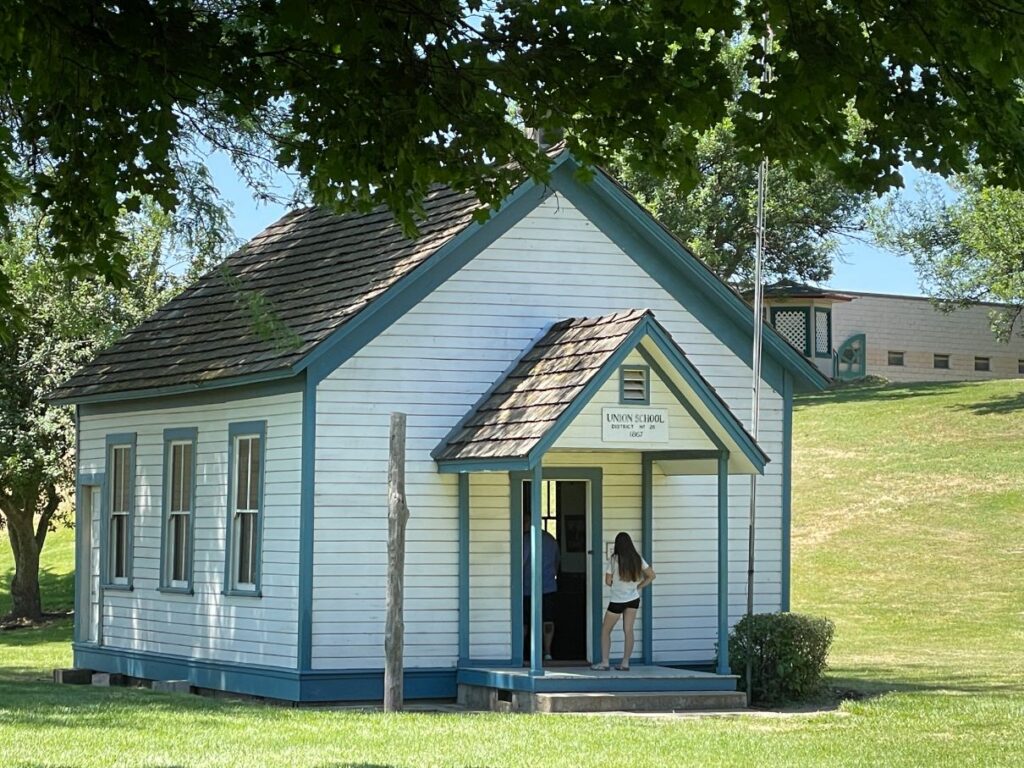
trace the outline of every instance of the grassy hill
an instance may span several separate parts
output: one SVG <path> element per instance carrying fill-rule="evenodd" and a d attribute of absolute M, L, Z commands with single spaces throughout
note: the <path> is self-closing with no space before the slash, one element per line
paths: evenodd
<path fill-rule="evenodd" d="M 1024 671 L 1024 381 L 993 382 L 854 389 L 800 399 L 794 418 L 793 565 L 793 609 L 827 615 L 837 622 L 832 674 L 886 686 L 936 686 L 958 688 L 1020 686 Z"/>
<path fill-rule="evenodd" d="M 975 384 L 895 386 L 827 393 L 798 400 L 794 423 L 793 609 L 832 617 L 837 627 L 831 670 L 837 684 L 878 694 L 842 705 L 837 713 L 775 718 L 653 719 L 480 715 L 474 716 L 407 714 L 397 718 L 374 714 L 267 707 L 194 697 L 175 697 L 136 690 L 57 687 L 41 681 L 51 668 L 70 663 L 68 620 L 46 629 L 0 633 L 0 765 L 200 765 L 491 766 L 688 765 L 1017 766 L 1024 759 L 1024 380 Z M 73 536 L 66 530 L 51 537 L 44 554 L 48 609 L 68 608 Z M 10 552 L 0 542 L 0 590 L 10 574 Z"/>

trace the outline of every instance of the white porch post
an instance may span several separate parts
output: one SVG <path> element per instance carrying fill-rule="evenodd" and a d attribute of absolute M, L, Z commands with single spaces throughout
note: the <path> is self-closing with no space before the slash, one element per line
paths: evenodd
<path fill-rule="evenodd" d="M 531 614 L 530 675 L 543 675 L 544 651 L 543 646 L 543 547 L 541 502 L 542 496 L 542 468 L 539 459 L 532 471 L 531 494 Z"/>
<path fill-rule="evenodd" d="M 718 576 L 717 582 L 718 596 L 718 628 L 717 633 L 718 649 L 717 674 L 730 674 L 728 649 L 729 629 L 728 536 L 728 452 L 723 450 L 719 453 L 717 474 L 718 480 Z"/>

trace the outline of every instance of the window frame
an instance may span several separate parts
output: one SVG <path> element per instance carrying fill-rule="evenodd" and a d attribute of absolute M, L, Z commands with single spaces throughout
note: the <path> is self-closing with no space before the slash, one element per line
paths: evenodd
<path fill-rule="evenodd" d="M 952 370 L 952 361 L 951 354 L 945 353 L 933 353 L 933 370 Z M 940 366 L 938 363 L 940 357 L 945 359 L 945 365 Z"/>
<path fill-rule="evenodd" d="M 832 312 L 830 307 L 814 307 L 814 320 L 812 344 L 815 358 L 824 359 L 832 359 L 833 349 Z M 825 318 L 827 333 L 827 350 L 823 352 L 819 352 L 817 346 L 817 325 L 819 321 L 819 314 Z"/>
<path fill-rule="evenodd" d="M 125 433 L 107 434 L 105 438 L 104 481 L 101 493 L 101 501 L 102 507 L 100 553 L 101 589 L 106 590 L 132 591 L 134 587 L 133 575 L 134 527 L 136 507 L 136 476 L 137 468 L 136 459 L 137 437 L 136 433 Z M 125 539 L 125 577 L 113 577 L 112 570 L 114 553 L 111 547 L 112 522 L 114 514 L 112 507 L 115 499 L 113 483 L 115 479 L 113 456 L 115 449 L 128 449 L 128 479 L 126 493 L 127 508 L 124 512 L 126 530 Z"/>
<path fill-rule="evenodd" d="M 985 356 L 974 356 L 974 372 L 992 372 L 991 357 Z M 981 368 L 977 367 L 982 360 L 985 367 Z"/>
<path fill-rule="evenodd" d="M 906 367 L 905 359 L 906 351 L 891 350 L 887 350 L 887 367 Z M 893 358 L 893 355 L 899 355 L 899 363 L 892 362 Z"/>
<path fill-rule="evenodd" d="M 160 567 L 160 584 L 158 591 L 168 593 L 193 594 L 196 504 L 196 478 L 198 429 L 194 427 L 165 429 L 163 435 L 163 468 Z M 188 540 L 186 546 L 187 580 L 172 580 L 173 560 L 171 550 L 174 544 L 170 535 L 171 516 L 183 513 L 171 511 L 173 452 L 174 446 L 191 444 L 190 489 L 190 505 L 188 513 Z"/>
<path fill-rule="evenodd" d="M 622 405 L 641 405 L 646 406 L 650 405 L 651 397 L 651 375 L 650 366 L 638 364 L 620 365 L 619 372 L 619 403 Z M 643 399 L 627 399 L 625 387 L 626 376 L 628 372 L 639 372 L 643 373 L 644 379 L 644 395 Z"/>
<path fill-rule="evenodd" d="M 803 314 L 805 327 L 805 344 L 802 350 L 803 357 L 810 358 L 814 348 L 814 344 L 811 307 L 802 305 L 794 306 L 784 304 L 770 307 L 770 322 L 773 328 L 794 348 L 799 349 L 779 330 L 776 324 L 776 317 L 779 312 L 798 312 Z"/>
<path fill-rule="evenodd" d="M 1020 359 L 1018 359 L 1018 375 L 1024 375 L 1024 358 Z"/>
<path fill-rule="evenodd" d="M 224 586 L 223 591 L 224 595 L 262 597 L 261 577 L 263 525 L 265 515 L 264 496 L 266 469 L 266 431 L 267 421 L 239 422 L 228 424 L 228 450 L 225 553 Z M 236 552 L 237 539 L 235 529 L 237 515 L 235 493 L 237 478 L 237 445 L 240 439 L 259 438 L 259 474 L 257 492 L 257 507 L 254 531 L 255 540 L 253 569 L 255 581 L 251 584 L 237 582 L 238 556 Z"/>

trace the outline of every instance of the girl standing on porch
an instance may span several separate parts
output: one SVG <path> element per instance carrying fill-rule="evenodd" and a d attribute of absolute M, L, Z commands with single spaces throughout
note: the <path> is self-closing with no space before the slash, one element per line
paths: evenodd
<path fill-rule="evenodd" d="M 612 630 L 621 616 L 623 621 L 624 644 L 622 660 L 616 669 L 628 671 L 634 643 L 634 625 L 640 602 L 640 591 L 655 579 L 655 571 L 638 553 L 628 533 L 620 532 L 615 539 L 612 556 L 605 564 L 605 583 L 610 589 L 610 599 L 602 626 L 601 639 L 602 660 L 591 667 L 596 670 L 608 670 Z"/>

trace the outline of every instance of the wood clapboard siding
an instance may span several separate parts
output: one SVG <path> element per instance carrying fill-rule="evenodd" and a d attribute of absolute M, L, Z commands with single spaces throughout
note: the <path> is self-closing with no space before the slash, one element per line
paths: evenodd
<path fill-rule="evenodd" d="M 833 307 L 833 342 L 836 349 L 853 334 L 866 334 L 867 374 L 882 376 L 896 382 L 978 380 L 1020 377 L 1019 362 L 1024 360 L 1024 338 L 1016 333 L 1007 344 L 997 341 L 991 330 L 990 314 L 997 306 L 979 304 L 947 313 L 936 310 L 928 299 L 908 297 L 850 293 L 856 298 L 847 303 L 836 303 Z M 950 354 L 950 369 L 935 369 L 933 363 L 934 354 Z M 904 352 L 904 366 L 888 366 L 888 351 Z M 974 371 L 975 356 L 990 358 L 991 371 Z"/>
<path fill-rule="evenodd" d="M 451 666 L 457 662 L 458 548 L 456 477 L 439 474 L 429 452 L 546 327 L 567 317 L 598 316 L 630 308 L 650 308 L 742 421 L 750 419 L 750 372 L 709 329 L 702 325 L 564 198 L 555 194 L 318 385 L 317 416 L 313 618 L 313 668 L 381 667 L 383 663 L 384 564 L 386 557 L 386 482 L 389 414 L 396 409 L 408 413 L 407 488 L 411 513 L 408 536 L 409 559 L 432 555 L 433 569 L 406 578 L 406 663 L 410 666 Z M 508 655 L 508 543 L 501 540 L 502 497 L 507 498 L 507 474 L 473 476 L 471 520 L 471 649 L 474 656 Z M 592 460 L 629 462 L 629 484 L 613 473 L 606 477 L 606 531 L 617 525 L 640 536 L 640 456 L 619 457 L 607 453 Z M 772 581 L 767 590 L 778 608 L 781 485 L 765 482 L 759 504 L 765 568 Z M 703 608 L 689 581 L 671 587 L 673 570 L 682 575 L 689 562 L 679 553 L 659 569 L 664 606 Z M 765 449 L 780 462 L 781 397 L 765 385 L 762 390 Z M 699 539 L 714 541 L 716 504 L 713 498 L 701 501 Z M 734 506 L 733 545 L 745 540 L 746 512 L 738 498 Z M 663 503 L 687 487 L 686 478 L 664 481 Z M 493 565 L 475 552 L 478 546 L 500 560 Z M 700 640 L 703 659 L 712 655 L 711 641 Z M 715 583 L 714 565 L 701 580 Z M 770 471 L 780 477 L 781 464 L 772 464 Z M 699 551 L 694 563 L 704 568 Z"/>
<path fill-rule="evenodd" d="M 105 646 L 227 662 L 294 667 L 297 660 L 298 549 L 301 422 L 301 394 L 284 394 L 221 405 L 203 405 L 109 414 L 82 415 L 80 472 L 104 472 L 106 434 L 135 432 L 137 436 L 133 566 L 134 588 L 131 592 L 109 590 L 103 595 L 102 630 Z M 226 527 L 228 423 L 259 420 L 267 421 L 262 563 L 262 597 L 223 596 Z M 194 570 L 194 595 L 159 593 L 163 467 L 163 432 L 164 428 L 197 427 Z M 100 555 L 95 548 L 92 555 L 98 564 Z"/>

